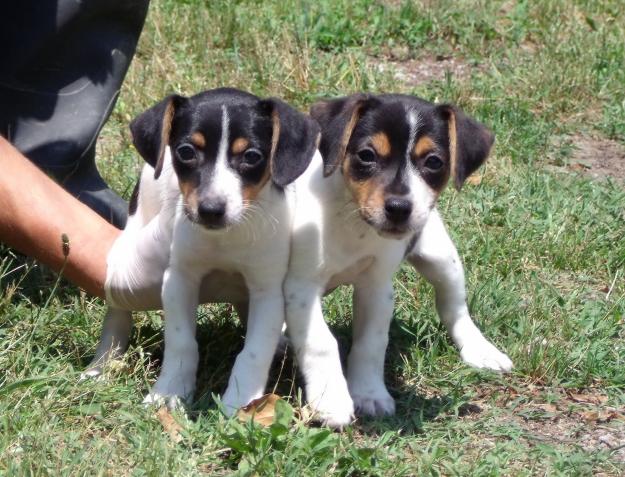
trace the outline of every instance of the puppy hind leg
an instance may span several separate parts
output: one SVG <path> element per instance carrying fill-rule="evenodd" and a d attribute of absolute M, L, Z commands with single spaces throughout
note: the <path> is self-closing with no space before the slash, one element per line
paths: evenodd
<path fill-rule="evenodd" d="M 437 313 L 459 350 L 464 362 L 474 367 L 506 372 L 511 370 L 513 366 L 511 360 L 484 337 L 471 318 L 466 301 L 464 270 L 456 248 L 446 230 L 438 212 L 434 210 L 415 245 L 406 258 L 435 289 Z"/>
<path fill-rule="evenodd" d="M 111 360 L 121 357 L 127 348 L 132 328 L 132 314 L 130 311 L 109 307 L 103 321 L 101 336 L 94 357 L 85 371 L 81 374 L 81 378 L 97 377 L 101 374 L 105 365 Z"/>

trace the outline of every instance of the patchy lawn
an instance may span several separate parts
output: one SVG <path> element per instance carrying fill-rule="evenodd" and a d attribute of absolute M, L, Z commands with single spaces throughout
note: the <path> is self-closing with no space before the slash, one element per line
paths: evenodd
<path fill-rule="evenodd" d="M 161 314 L 138 314 L 129 353 L 99 381 L 79 382 L 78 377 L 95 350 L 104 305 L 66 284 L 50 297 L 56 277 L 5 248 L 0 267 L 0 474 L 15 475 L 230 475 L 555 475 L 622 475 L 625 471 L 625 188 L 623 182 L 625 139 L 625 28 L 621 2 L 591 0 L 420 2 L 349 0 L 238 2 L 190 0 L 153 1 L 140 45 L 114 111 L 98 142 L 99 166 L 114 188 L 129 198 L 141 164 L 130 143 L 127 122 L 172 90 L 187 94 L 228 84 L 262 95 L 279 95 L 304 110 L 314 99 L 357 91 L 394 91 L 455 103 L 493 128 L 498 141 L 489 162 L 461 192 L 445 190 L 439 207 L 464 261 L 472 315 L 485 334 L 510 355 L 516 366 L 509 376 L 477 371 L 464 366 L 434 312 L 432 290 L 409 266 L 402 269 L 396 279 L 397 302 L 387 357 L 386 378 L 397 405 L 397 416 L 380 419 L 360 419 L 340 434 L 311 425 L 301 403 L 300 381 L 290 355 L 276 360 L 269 389 L 284 397 L 269 428 L 223 419 L 212 396 L 221 393 L 245 332 L 229 305 L 202 308 L 198 328 L 201 356 L 197 397 L 184 414 L 160 415 L 139 403 L 158 373 L 162 351 Z M 340 289 L 324 300 L 325 310 L 344 356 L 350 347 L 350 290 Z"/>

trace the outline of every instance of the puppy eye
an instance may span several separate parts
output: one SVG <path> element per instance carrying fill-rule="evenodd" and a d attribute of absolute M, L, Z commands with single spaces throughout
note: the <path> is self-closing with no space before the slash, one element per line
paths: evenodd
<path fill-rule="evenodd" d="M 261 162 L 263 158 L 262 152 L 254 148 L 250 148 L 245 151 L 243 155 L 243 163 L 249 166 L 254 166 Z"/>
<path fill-rule="evenodd" d="M 429 155 L 426 159 L 424 163 L 424 166 L 428 169 L 429 169 L 433 171 L 437 171 L 441 169 L 443 165 L 443 162 L 438 156 L 434 155 Z"/>
<path fill-rule="evenodd" d="M 190 162 L 196 158 L 196 152 L 193 146 L 189 144 L 183 144 L 177 147 L 176 152 L 180 160 L 184 162 Z"/>
<path fill-rule="evenodd" d="M 357 152 L 358 157 L 362 163 L 372 163 L 376 161 L 376 153 L 370 148 L 365 148 Z"/>

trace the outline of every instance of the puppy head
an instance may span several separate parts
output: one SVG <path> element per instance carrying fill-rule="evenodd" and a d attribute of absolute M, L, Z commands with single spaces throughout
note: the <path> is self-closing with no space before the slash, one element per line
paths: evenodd
<path fill-rule="evenodd" d="M 486 160 L 494 140 L 493 134 L 483 125 L 467 116 L 454 106 L 433 104 L 415 97 L 403 95 L 356 95 L 318 103 L 311 108 L 311 115 L 321 125 L 322 137 L 319 149 L 324 159 L 324 173 L 327 177 L 339 168 L 363 219 L 385 237 L 401 238 L 421 230 L 440 193 L 451 178 L 459 190 L 466 178 Z"/>
<path fill-rule="evenodd" d="M 173 164 L 184 200 L 184 210 L 189 219 L 210 229 L 221 229 L 240 222 L 246 209 L 268 183 L 281 188 L 295 180 L 308 166 L 316 149 L 320 131 L 318 125 L 307 116 L 298 112 L 277 98 L 263 99 L 235 89 L 222 88 L 204 92 L 189 98 L 173 94 L 138 116 L 130 125 L 135 147 L 142 156 L 155 170 L 155 179 L 162 171 L 165 149 L 170 146 Z"/>

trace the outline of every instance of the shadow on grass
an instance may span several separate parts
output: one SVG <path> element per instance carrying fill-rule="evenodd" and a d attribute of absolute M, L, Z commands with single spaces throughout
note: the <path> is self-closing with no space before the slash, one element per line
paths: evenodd
<path fill-rule="evenodd" d="M 217 408 L 212 394 L 223 394 L 235 359 L 243 346 L 245 330 L 231 305 L 212 305 L 201 311 L 197 331 L 200 355 L 196 396 L 189 408 L 190 416 L 198 416 L 207 410 Z M 391 333 L 391 345 L 387 354 L 387 371 L 386 382 L 397 403 L 397 415 L 392 417 L 358 419 L 355 426 L 359 431 L 369 434 L 375 434 L 400 429 L 406 434 L 420 433 L 424 423 L 458 406 L 459 398 L 450 396 L 424 397 L 417 394 L 414 388 L 401 381 L 393 371 L 402 368 L 402 354 L 415 346 L 424 348 L 426 343 L 413 336 L 402 332 L 393 322 Z M 36 306 L 43 306 L 50 294 L 58 276 L 45 266 L 34 266 L 32 259 L 19 255 L 10 257 L 10 273 L 5 273 L 1 283 L 6 290 L 13 284 L 19 285 L 19 292 L 12 300 L 25 300 Z M 267 390 L 282 396 L 288 396 L 292 402 L 296 402 L 304 385 L 298 373 L 291 348 L 276 353 L 269 377 Z M 163 355 L 163 328 L 140 319 L 137 313 L 134 326 L 130 344 L 131 348 L 140 347 L 149 357 L 149 365 L 158 376 Z M 47 352 L 53 354 L 68 355 L 76 369 L 85 369 L 93 357 L 89 343 L 85 342 L 83 349 L 67 349 L 67 343 L 60 341 L 57 345 L 51 344 Z M 351 341 L 351 319 L 341 318 L 332 325 L 332 330 L 338 341 L 344 368 Z M 62 302 L 70 302 L 80 295 L 80 290 L 62 279 L 56 292 L 56 297 Z M 6 249 L 0 251 L 5 258 L 9 253 Z M 90 343 L 96 342 L 99 336 L 93 336 Z"/>
<path fill-rule="evenodd" d="M 245 330 L 230 305 L 213 305 L 200 315 L 197 331 L 200 356 L 195 397 L 186 410 L 192 419 L 199 419 L 205 412 L 218 408 L 212 396 L 224 393 L 233 364 L 243 346 Z M 403 435 L 420 433 L 424 424 L 457 407 L 462 399 L 458 396 L 446 396 L 426 397 L 416 394 L 414 388 L 387 374 L 387 384 L 397 403 L 397 415 L 377 418 L 359 418 L 353 426 L 360 432 L 373 435 L 401 429 Z M 304 384 L 298 372 L 291 347 L 277 351 L 269 376 L 267 391 L 289 398 L 292 403 L 296 403 Z M 135 329 L 131 342 L 132 347 L 140 346 L 149 356 L 149 365 L 158 375 L 163 355 L 162 328 L 148 324 Z M 351 340 L 351 321 L 345 320 L 331 328 L 339 342 L 341 357 L 345 361 Z M 401 351 L 415 345 L 414 339 L 403 339 L 391 348 L 393 352 L 387 357 L 388 369 L 397 369 L 401 364 Z M 92 356 L 85 356 L 80 366 L 87 365 Z"/>
<path fill-rule="evenodd" d="M 19 288 L 19 293 L 13 296 L 13 300 L 20 299 L 25 299 L 35 306 L 41 306 L 46 303 L 58 278 L 58 274 L 31 258 L 20 254 L 0 244 L 0 259 L 5 265 L 0 283 L 3 290 L 8 290 L 16 287 Z M 80 289 L 61 277 L 61 279 L 54 295 L 63 301 L 67 301 L 80 294 Z"/>

